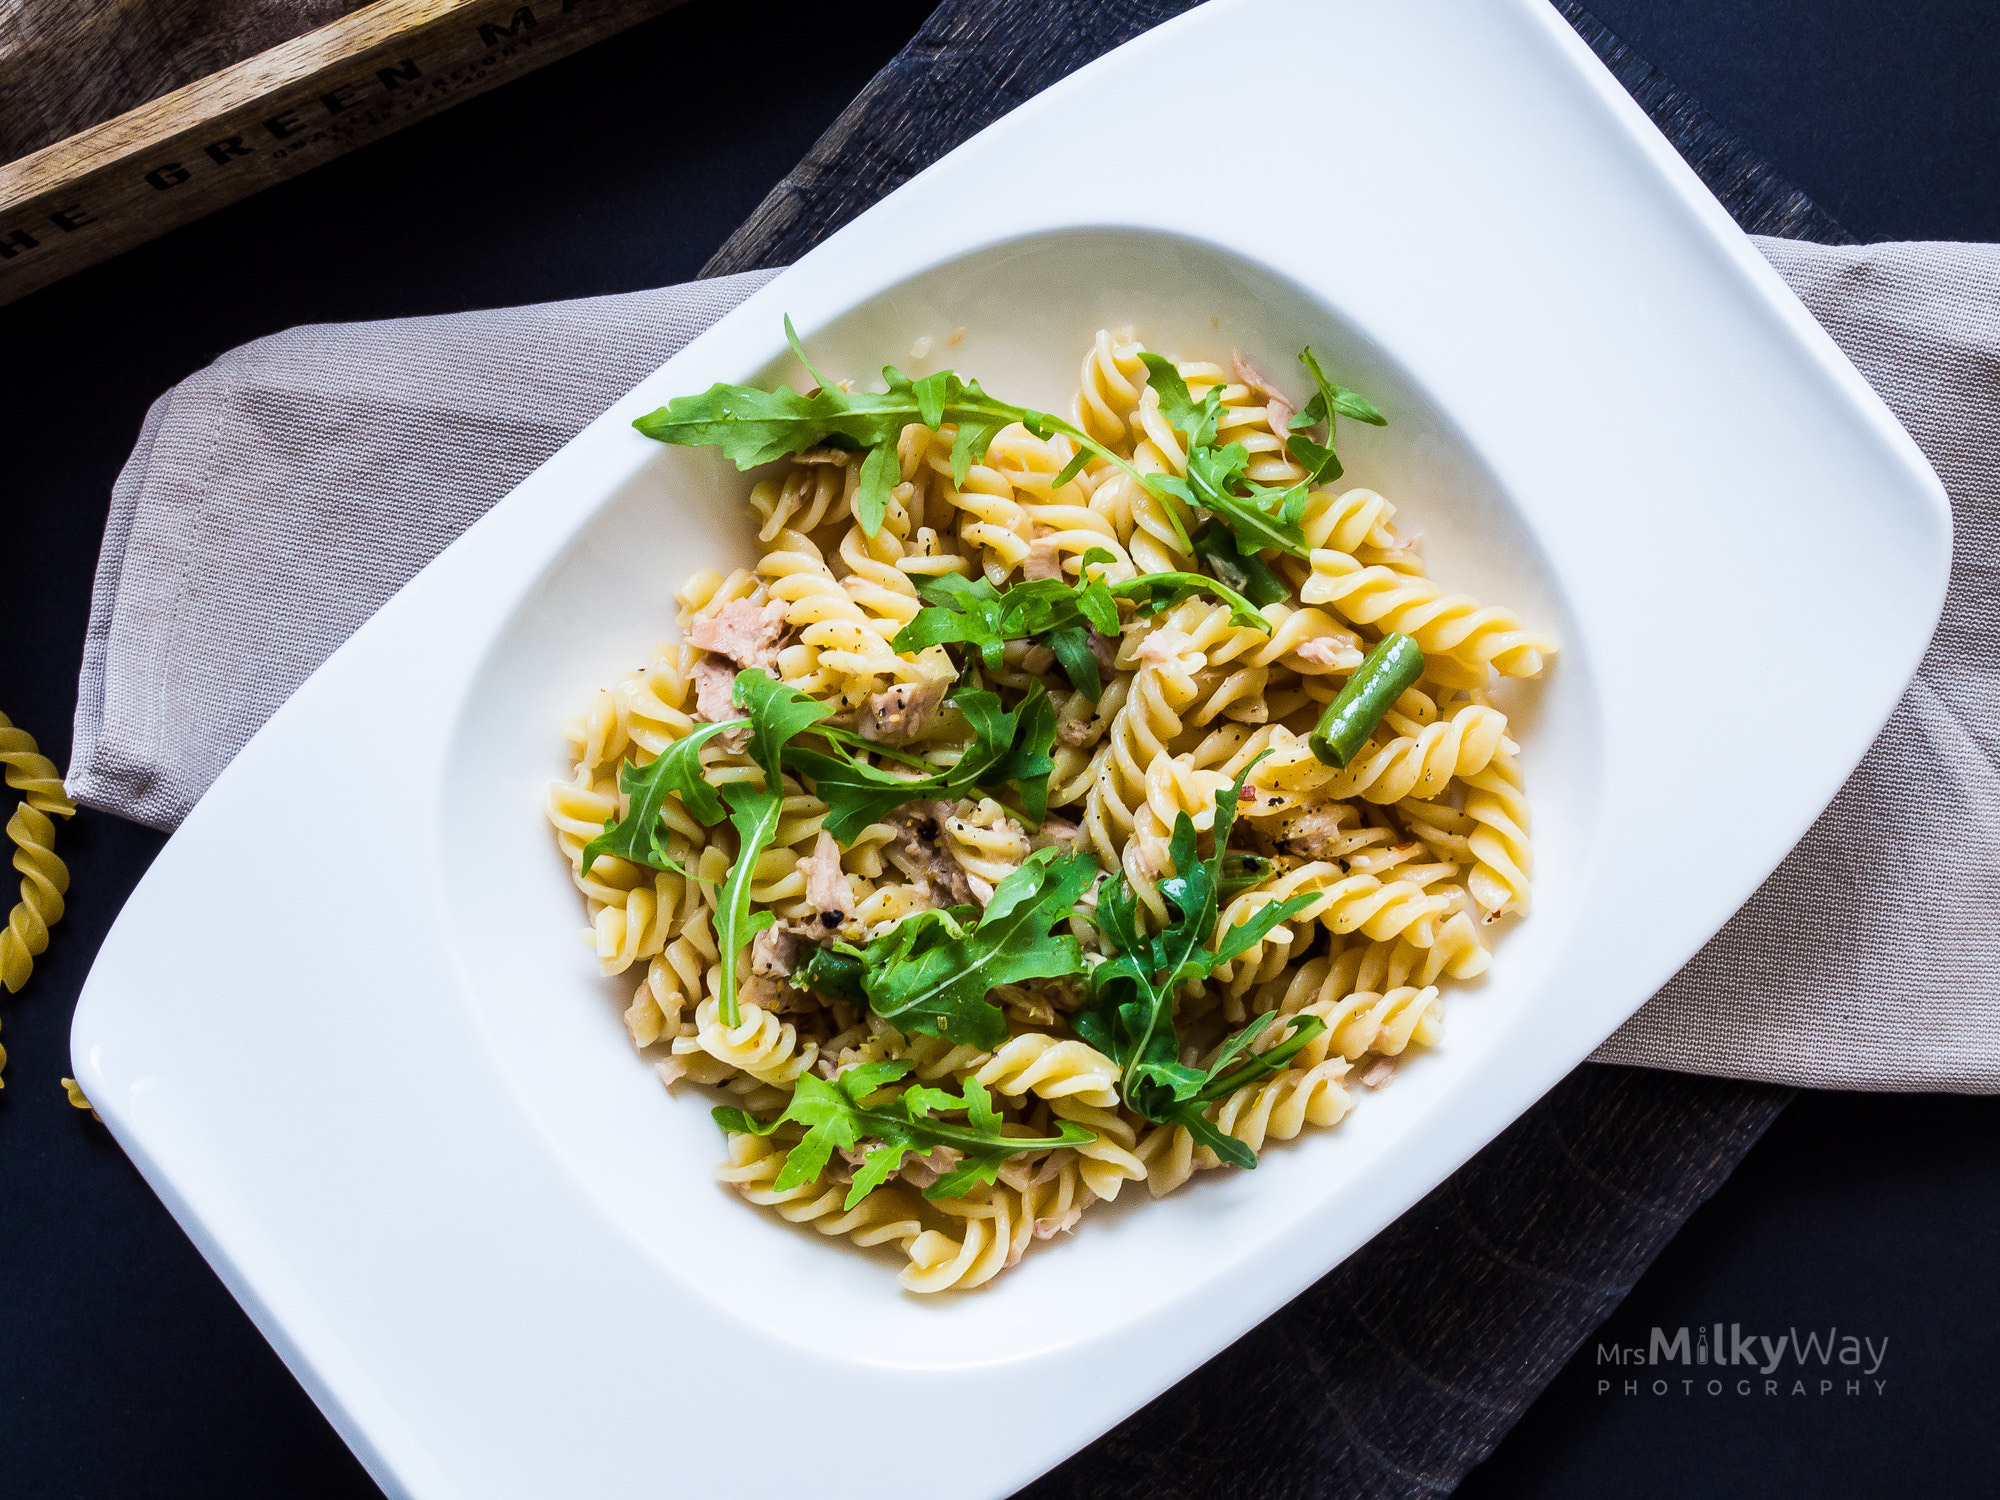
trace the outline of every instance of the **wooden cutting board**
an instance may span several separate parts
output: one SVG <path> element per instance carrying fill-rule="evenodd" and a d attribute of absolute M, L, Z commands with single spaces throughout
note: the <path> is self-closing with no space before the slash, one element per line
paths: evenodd
<path fill-rule="evenodd" d="M 28 0 L 0 13 L 0 156 L 35 147 L 0 165 L 0 303 L 8 302 L 106 257 L 675 6 L 680 0 L 381 0 L 354 8 L 352 0 L 145 0 Z M 154 97 L 152 92 L 210 61 L 216 69 Z M 324 25 L 264 45 L 324 16 Z"/>

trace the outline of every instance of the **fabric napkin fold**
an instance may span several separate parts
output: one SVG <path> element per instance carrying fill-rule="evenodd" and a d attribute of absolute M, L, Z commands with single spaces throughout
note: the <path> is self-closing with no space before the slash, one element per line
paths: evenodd
<path fill-rule="evenodd" d="M 613 400 L 775 273 L 757 271 L 638 293 L 500 311 L 295 329 L 231 351 L 157 400 L 116 487 L 97 572 L 68 785 L 81 804 L 171 829 L 255 730 L 356 627 L 478 516 Z M 2000 247 L 1933 243 L 1840 247 L 1759 238 L 1760 248 L 1912 433 L 1952 494 L 1957 548 L 1945 616 L 1917 678 L 1868 758 L 1798 847 L 1737 917 L 1598 1053 L 1600 1060 L 1783 1083 L 1855 1088 L 1990 1091 L 2000 1084 L 2000 861 L 2000 469 Z M 1782 750 L 1745 767 L 1746 774 L 1784 775 Z M 1867 629 L 1868 601 L 1856 599 L 1854 629 Z"/>

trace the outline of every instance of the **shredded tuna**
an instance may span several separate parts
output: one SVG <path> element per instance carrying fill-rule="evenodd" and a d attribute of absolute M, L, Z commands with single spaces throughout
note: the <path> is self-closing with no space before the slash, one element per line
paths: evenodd
<path fill-rule="evenodd" d="M 1346 834 L 1345 823 L 1352 815 L 1347 810 L 1338 806 L 1330 808 L 1307 808 L 1286 821 L 1282 839 L 1286 845 L 1315 858 L 1329 858 L 1339 853 Z"/>
<path fill-rule="evenodd" d="M 1233 351 L 1232 360 L 1237 380 L 1264 398 L 1271 429 L 1281 437 L 1288 436 L 1290 421 L 1295 409 L 1286 395 L 1239 351 Z"/>
<path fill-rule="evenodd" d="M 733 689 L 738 670 L 724 662 L 706 656 L 697 662 L 693 670 L 693 677 L 697 698 L 697 717 L 711 723 L 724 722 L 741 716 L 733 701 Z"/>
<path fill-rule="evenodd" d="M 805 991 L 794 988 L 785 978 L 777 975 L 754 972 L 739 988 L 739 998 L 743 1003 L 757 1006 L 760 1010 L 773 1015 L 799 1014 L 819 1010 L 819 1004 Z"/>
<path fill-rule="evenodd" d="M 1136 653 L 1140 660 L 1151 663 L 1162 663 L 1179 658 L 1189 653 L 1195 644 L 1193 638 L 1180 631 L 1169 628 L 1162 628 L 1152 632 L 1139 643 Z"/>
<path fill-rule="evenodd" d="M 1110 637 L 1091 627 L 1086 636 L 1088 648 L 1098 664 L 1102 677 L 1107 680 L 1117 673 L 1116 654 L 1116 642 Z"/>
<path fill-rule="evenodd" d="M 896 845 L 909 862 L 911 874 L 920 877 L 934 897 L 943 897 L 942 904 L 953 905 L 972 901 L 973 891 L 966 872 L 941 845 L 942 825 L 955 812 L 951 804 L 934 801 L 910 803 L 890 814 L 884 821 L 894 830 Z"/>
<path fill-rule="evenodd" d="M 821 830 L 812 853 L 797 866 L 806 876 L 806 899 L 826 929 L 831 931 L 854 919 L 857 911 L 850 878 L 842 868 L 840 847 L 830 834 Z M 824 920 L 829 917 L 836 918 L 831 923 Z"/>
<path fill-rule="evenodd" d="M 1064 577 L 1060 550 L 1052 538 L 1044 536 L 1032 541 L 1023 564 L 1024 577 L 1029 580 L 1059 579 Z"/>
<path fill-rule="evenodd" d="M 1030 840 L 1031 847 L 1035 849 L 1054 847 L 1066 853 L 1073 849 L 1081 833 L 1081 828 L 1079 824 L 1052 812 L 1045 816 L 1043 823 Z"/>
<path fill-rule="evenodd" d="M 772 926 L 759 931 L 753 939 L 751 947 L 752 971 L 754 975 L 781 978 L 789 977 L 796 969 L 806 945 L 796 933 L 782 926 Z"/>
<path fill-rule="evenodd" d="M 1384 1057 L 1378 1059 L 1362 1076 L 1359 1081 L 1363 1085 L 1372 1089 L 1379 1088 L 1388 1083 L 1398 1069 L 1398 1059 Z"/>
<path fill-rule="evenodd" d="M 939 1145 L 926 1155 L 906 1157 L 900 1169 L 900 1174 L 904 1180 L 921 1189 L 929 1188 L 955 1168 L 962 1155 L 956 1149 Z"/>
<path fill-rule="evenodd" d="M 1351 639 L 1344 641 L 1337 637 L 1327 636 L 1304 640 L 1294 647 L 1292 654 L 1304 662 L 1329 668 L 1352 667 L 1359 664 L 1359 655 Z"/>
<path fill-rule="evenodd" d="M 1029 1185 L 1038 1185 L 1053 1181 L 1059 1176 L 1065 1161 L 1073 1153 L 1063 1150 L 1049 1152 L 1037 1166 L 1027 1180 Z"/>
<path fill-rule="evenodd" d="M 1133 839 L 1128 848 L 1128 863 L 1134 873 L 1148 880 L 1155 879 L 1167 871 L 1171 864 L 1171 856 L 1168 841 L 1158 835 L 1142 834 Z"/>
<path fill-rule="evenodd" d="M 794 462 L 809 465 L 830 465 L 845 466 L 851 463 L 854 455 L 843 449 L 823 445 L 795 455 Z"/>
<path fill-rule="evenodd" d="M 1058 725 L 1058 737 L 1063 744 L 1075 748 L 1081 748 L 1090 743 L 1098 734 L 1098 722 L 1096 716 L 1081 719 L 1065 719 Z"/>
<path fill-rule="evenodd" d="M 778 642 L 785 628 L 786 604 L 779 599 L 760 606 L 745 598 L 727 603 L 713 614 L 697 615 L 690 625 L 688 635 L 692 645 L 725 657 L 744 668 L 767 668 L 777 664 Z"/>
<path fill-rule="evenodd" d="M 1055 1234 L 1072 1230 L 1080 1220 L 1082 1211 L 1080 1207 L 1073 1206 L 1059 1215 L 1039 1218 L 1034 1222 L 1033 1231 L 1036 1238 L 1046 1240 L 1053 1238 Z"/>
<path fill-rule="evenodd" d="M 859 722 L 859 734 L 873 742 L 894 745 L 905 744 L 927 731 L 939 717 L 951 685 L 948 680 L 919 683 L 900 683 L 881 693 L 872 694 Z"/>
<path fill-rule="evenodd" d="M 1052 1003 L 1041 993 L 1024 990 L 1015 990 L 1006 994 L 1002 1005 L 1009 1018 L 1030 1025 L 1053 1025 L 1056 1019 L 1056 1012 Z"/>
<path fill-rule="evenodd" d="M 687 1072 L 687 1065 L 680 1057 L 673 1057 L 655 1063 L 655 1069 L 663 1084 L 670 1087 Z"/>

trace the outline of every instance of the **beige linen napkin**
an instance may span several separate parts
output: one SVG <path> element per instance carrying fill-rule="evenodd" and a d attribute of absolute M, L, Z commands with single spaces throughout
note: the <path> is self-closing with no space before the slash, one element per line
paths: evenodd
<path fill-rule="evenodd" d="M 230 352 L 156 401 L 115 490 L 95 585 L 68 787 L 80 803 L 166 829 L 176 825 L 237 750 L 329 653 L 440 549 L 614 399 L 770 277 L 761 271 L 642 293 L 504 311 L 292 330 Z M 1598 1053 L 1600 1060 L 1813 1086 L 1993 1091 L 2000 1079 L 2000 649 L 2000 247 L 1940 244 L 1835 247 L 1760 238 L 1759 246 L 1910 431 L 1945 483 L 1954 505 L 1956 554 L 1945 616 L 1914 684 L 1863 765 L 1792 855 L 1726 929 Z M 1866 601 L 1856 601 L 1855 629 L 1867 629 Z"/>

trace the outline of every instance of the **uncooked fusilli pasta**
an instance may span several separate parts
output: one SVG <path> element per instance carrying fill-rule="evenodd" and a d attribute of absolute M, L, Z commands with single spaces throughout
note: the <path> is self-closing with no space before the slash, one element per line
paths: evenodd
<path fill-rule="evenodd" d="M 47 949 L 50 930 L 64 913 L 69 871 L 53 849 L 54 817 L 72 817 L 76 809 L 64 792 L 59 771 L 38 749 L 33 738 L 0 714 L 0 767 L 7 785 L 21 796 L 5 828 L 15 848 L 12 864 L 21 877 L 19 898 L 0 933 L 0 983 L 10 993 L 18 993 L 29 980 L 35 959 Z M 4 1070 L 7 1052 L 0 1046 L 0 1070 Z"/>

